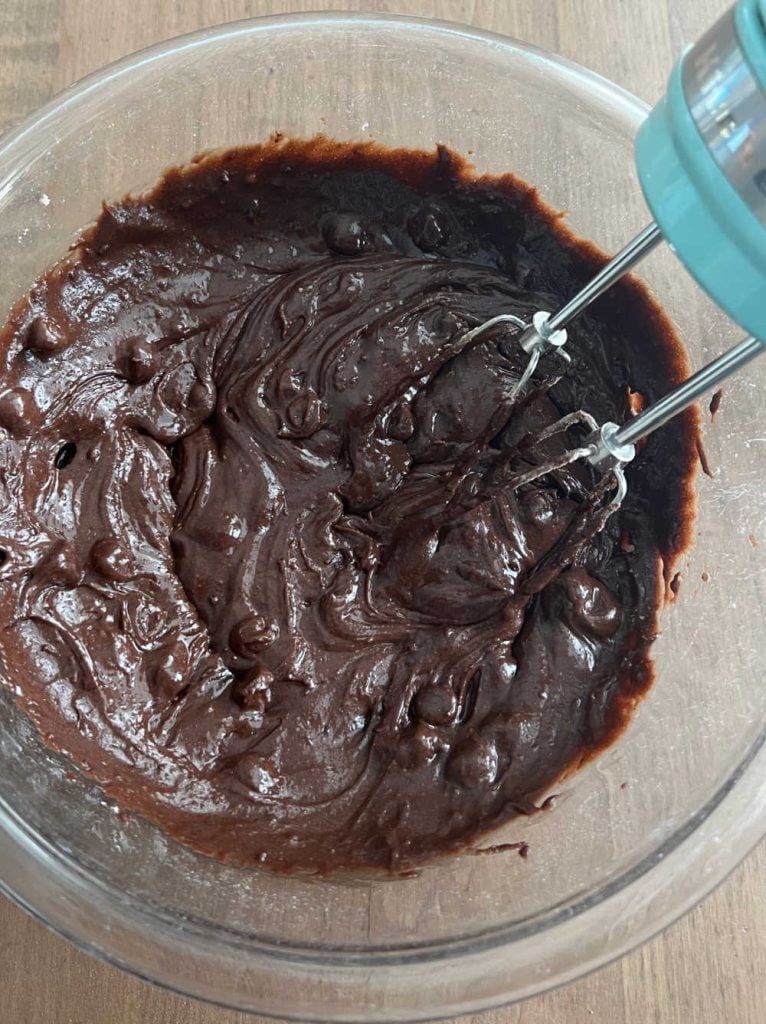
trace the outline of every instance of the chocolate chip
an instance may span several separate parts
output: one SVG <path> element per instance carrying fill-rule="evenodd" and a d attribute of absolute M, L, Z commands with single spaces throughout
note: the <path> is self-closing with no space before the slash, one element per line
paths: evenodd
<path fill-rule="evenodd" d="M 272 696 L 272 686 L 274 682 L 274 676 L 266 667 L 258 665 L 243 676 L 235 681 L 232 687 L 232 699 L 245 710 L 265 713 Z"/>
<path fill-rule="evenodd" d="M 559 584 L 563 589 L 566 596 L 565 619 L 572 628 L 589 636 L 603 640 L 613 637 L 619 628 L 622 617 L 621 607 L 609 589 L 597 579 L 581 569 L 573 568 L 559 577 Z"/>
<path fill-rule="evenodd" d="M 26 334 L 26 344 L 27 348 L 41 355 L 54 353 L 62 350 L 69 345 L 70 339 L 53 323 L 45 315 L 37 315 L 29 323 Z"/>
<path fill-rule="evenodd" d="M 414 419 L 412 411 L 408 404 L 403 403 L 394 410 L 389 420 L 387 427 L 387 435 L 394 440 L 398 440 L 403 442 L 411 438 L 414 432 Z"/>
<path fill-rule="evenodd" d="M 328 247 L 331 251 L 341 255 L 355 255 L 363 252 L 371 247 L 371 241 L 368 229 L 358 214 L 341 212 L 327 215 L 323 220 L 321 227 L 323 237 Z"/>
<path fill-rule="evenodd" d="M 400 767 L 412 770 L 423 767 L 434 760 L 442 746 L 442 742 L 439 732 L 430 726 L 421 722 L 417 724 L 402 735 L 401 739 L 396 752 L 396 760 Z"/>
<path fill-rule="evenodd" d="M 452 689 L 448 686 L 435 683 L 428 683 L 418 691 L 414 701 L 414 712 L 418 719 L 431 724 L 444 726 L 452 724 L 458 715 L 459 707 L 457 698 Z"/>
<path fill-rule="evenodd" d="M 91 550 L 90 557 L 92 568 L 106 579 L 118 582 L 127 580 L 133 575 L 134 569 L 132 555 L 115 538 L 105 538 L 96 542 Z"/>
<path fill-rule="evenodd" d="M 408 230 L 413 241 L 423 252 L 433 252 L 445 243 L 449 237 L 449 228 L 447 222 L 447 215 L 436 206 L 430 204 L 421 207 L 410 219 L 408 223 Z"/>
<path fill-rule="evenodd" d="M 258 613 L 247 616 L 241 620 L 232 628 L 229 639 L 229 644 L 233 652 L 243 657 L 250 657 L 274 643 L 280 633 L 276 624 L 268 621 Z"/>
<path fill-rule="evenodd" d="M 77 453 L 77 445 L 73 442 L 68 442 L 59 449 L 54 459 L 54 465 L 57 470 L 62 470 L 72 463 Z"/>
<path fill-rule="evenodd" d="M 131 337 L 122 342 L 118 349 L 117 362 L 119 371 L 130 384 L 137 385 L 144 383 L 151 379 L 161 366 L 160 356 L 157 346 L 140 337 Z"/>
<path fill-rule="evenodd" d="M 464 788 L 473 788 L 483 785 L 491 785 L 497 778 L 499 766 L 499 758 L 495 744 L 484 739 L 476 734 L 471 734 L 452 750 L 446 764 L 445 773 L 448 779 Z"/>
<path fill-rule="evenodd" d="M 552 522 L 560 512 L 560 501 L 554 493 L 541 487 L 530 487 L 522 496 L 522 508 L 527 517 L 537 524 L 543 525 Z"/>
<path fill-rule="evenodd" d="M 267 756 L 256 753 L 250 753 L 240 758 L 237 762 L 234 771 L 237 778 L 246 786 L 253 791 L 265 796 L 272 794 L 279 784 L 279 773 L 273 761 Z"/>
<path fill-rule="evenodd" d="M 188 678 L 189 666 L 188 651 L 182 643 L 176 642 L 171 642 L 160 648 L 155 655 L 154 688 L 159 692 L 168 697 L 175 698 L 182 696 L 188 688 Z"/>
<path fill-rule="evenodd" d="M 212 412 L 215 402 L 214 395 L 212 387 L 207 387 L 200 381 L 196 381 L 192 386 L 189 392 L 188 401 L 190 409 L 195 412 L 204 411 L 208 411 Z"/>
<path fill-rule="evenodd" d="M 305 372 L 289 366 L 283 369 L 277 381 L 275 389 L 277 397 L 282 400 L 290 399 L 299 394 L 305 385 Z"/>
<path fill-rule="evenodd" d="M 326 415 L 324 406 L 313 389 L 308 388 L 290 402 L 286 411 L 286 418 L 293 436 L 307 438 L 316 433 L 324 424 Z"/>
<path fill-rule="evenodd" d="M 17 389 L 8 389 L 0 395 L 0 426 L 8 432 L 12 437 L 19 437 L 29 432 L 32 422 L 35 409 L 30 395 Z"/>

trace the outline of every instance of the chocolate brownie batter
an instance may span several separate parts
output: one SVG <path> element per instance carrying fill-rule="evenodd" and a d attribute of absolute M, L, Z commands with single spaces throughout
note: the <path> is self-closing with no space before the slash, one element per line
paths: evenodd
<path fill-rule="evenodd" d="M 665 316 L 635 282 L 619 285 L 570 330 L 573 368 L 557 386 L 508 401 L 525 360 L 507 327 L 466 342 L 467 330 L 494 315 L 555 308 L 604 262 L 596 249 L 574 238 L 529 187 L 513 177 L 477 178 L 455 154 L 276 138 L 264 145 L 212 155 L 168 173 L 151 192 L 105 206 L 96 224 L 15 308 L 0 340 L 0 671 L 52 747 L 64 751 L 124 806 L 146 814 L 182 841 L 212 855 L 280 870 L 382 869 L 399 871 L 466 845 L 515 815 L 532 813 L 549 787 L 615 738 L 653 678 L 649 654 L 668 570 L 688 540 L 697 425 L 691 413 L 656 434 L 629 470 L 629 497 L 602 532 L 584 466 L 514 489 L 513 475 L 552 450 L 535 440 L 541 429 L 575 407 L 617 421 L 679 380 L 687 367 Z"/>

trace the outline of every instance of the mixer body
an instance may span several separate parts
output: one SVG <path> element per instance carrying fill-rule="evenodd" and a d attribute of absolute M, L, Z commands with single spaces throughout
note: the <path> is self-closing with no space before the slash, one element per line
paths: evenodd
<path fill-rule="evenodd" d="M 637 168 L 645 198 L 662 233 L 688 271 L 729 316 L 757 338 L 766 339 L 766 0 L 741 0 L 681 57 L 672 73 L 666 95 L 652 111 L 639 132 L 636 147 Z"/>

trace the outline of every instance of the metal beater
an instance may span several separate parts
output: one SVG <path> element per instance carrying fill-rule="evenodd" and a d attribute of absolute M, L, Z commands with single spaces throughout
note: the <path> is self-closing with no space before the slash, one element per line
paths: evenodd
<path fill-rule="evenodd" d="M 666 95 L 650 113 L 637 138 L 636 161 L 643 192 L 655 220 L 610 261 L 577 295 L 555 314 L 538 310 L 528 324 L 509 314 L 493 318 L 468 332 L 471 338 L 502 323 L 517 328 L 516 341 L 530 358 L 510 398 L 515 398 L 529 383 L 543 354 L 555 352 L 566 365 L 567 325 L 665 239 L 689 272 L 730 317 L 751 332 L 749 336 L 625 424 L 599 423 L 585 411 L 573 412 L 545 431 L 545 438 L 578 427 L 588 431 L 581 444 L 515 478 L 513 482 L 518 487 L 582 458 L 601 473 L 612 475 L 616 486 L 609 508 L 617 507 L 627 493 L 623 468 L 635 456 L 635 443 L 668 421 L 760 354 L 766 344 L 766 0 L 740 0 L 679 60 L 672 73 Z M 559 377 L 544 382 L 549 388 Z"/>

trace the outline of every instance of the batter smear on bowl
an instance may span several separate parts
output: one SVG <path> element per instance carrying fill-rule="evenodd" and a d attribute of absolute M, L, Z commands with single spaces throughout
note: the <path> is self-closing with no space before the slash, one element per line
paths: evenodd
<path fill-rule="evenodd" d="M 276 870 L 407 869 L 445 852 L 459 850 L 516 815 L 532 813 L 551 786 L 617 737 L 652 680 L 650 654 L 667 575 L 690 538 L 698 420 L 689 413 L 652 436 L 630 470 L 629 496 L 601 533 L 583 498 L 591 482 L 583 465 L 516 490 L 504 486 L 509 470 L 544 453 L 533 438 L 573 408 L 621 422 L 640 396 L 651 402 L 687 374 L 685 356 L 665 316 L 638 283 L 621 283 L 569 330 L 573 368 L 551 392 L 507 398 L 527 359 L 503 327 L 466 342 L 468 330 L 496 314 L 555 309 L 603 264 L 602 254 L 573 236 L 530 187 L 512 176 L 479 178 L 450 151 L 415 152 L 365 145 L 275 139 L 266 144 L 211 155 L 169 172 L 150 192 L 105 206 L 96 224 L 14 309 L 0 340 L 0 671 L 51 746 L 63 751 L 119 801 L 204 853 Z M 576 547 L 564 542 L 577 515 L 583 539 Z"/>

